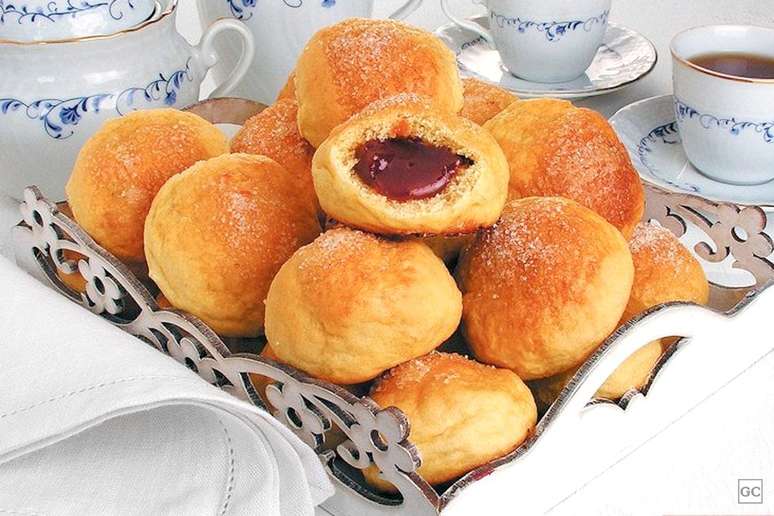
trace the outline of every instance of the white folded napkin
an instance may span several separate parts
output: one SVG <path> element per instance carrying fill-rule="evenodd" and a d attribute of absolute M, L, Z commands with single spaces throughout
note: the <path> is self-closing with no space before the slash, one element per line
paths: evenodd
<path fill-rule="evenodd" d="M 332 488 L 315 453 L 268 414 L 207 384 L 185 367 L 78 306 L 38 282 L 4 258 L 0 256 L 0 515 L 6 515 L 241 514 L 295 516 L 314 514 L 314 507 L 332 494 Z M 16 221 L 8 210 L 14 203 L 0 199 L 0 224 Z M 0 227 L 0 253 L 6 240 L 6 225 Z"/>

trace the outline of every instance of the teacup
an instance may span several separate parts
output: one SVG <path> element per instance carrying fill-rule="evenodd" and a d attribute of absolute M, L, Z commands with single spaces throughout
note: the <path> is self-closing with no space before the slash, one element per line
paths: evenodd
<path fill-rule="evenodd" d="M 251 69 L 234 91 L 235 95 L 260 101 L 269 104 L 273 102 L 293 69 L 301 51 L 311 36 L 321 28 L 351 17 L 372 17 L 375 0 L 275 0 L 267 1 L 241 0 L 197 0 L 201 22 L 205 25 L 221 17 L 234 17 L 244 22 L 252 30 L 256 44 L 256 52 Z M 224 77 L 239 55 L 240 43 L 232 38 L 224 38 L 216 43 L 216 48 L 223 59 L 212 71 L 215 79 Z M 403 19 L 419 7 L 423 0 L 401 0 L 402 6 L 391 14 L 390 18 Z"/>
<path fill-rule="evenodd" d="M 448 0 L 441 0 L 442 10 L 453 23 L 479 35 L 499 51 L 504 65 L 511 73 L 520 78 L 541 83 L 554 83 L 571 81 L 583 75 L 591 64 L 603 40 L 607 27 L 612 0 L 480 0 L 487 8 L 489 19 L 489 30 L 474 22 L 458 18 L 449 9 Z"/>
<path fill-rule="evenodd" d="M 774 58 L 774 29 L 753 26 L 716 25 L 692 28 L 678 34 L 672 41 L 674 102 L 677 125 L 685 152 L 691 163 L 705 175 L 722 182 L 742 185 L 759 184 L 774 179 L 774 79 L 758 79 L 725 74 L 695 64 L 691 61 L 699 56 L 718 53 L 733 53 L 750 54 Z"/>
<path fill-rule="evenodd" d="M 215 21 L 205 32 L 198 46 L 192 47 L 177 31 L 175 25 L 177 0 L 165 0 L 164 9 L 159 16 L 135 28 L 111 35 L 41 43 L 0 42 L 0 70 L 7 72 L 0 75 L 0 191 L 19 198 L 24 187 L 33 184 L 39 185 L 50 199 L 63 198 L 65 184 L 81 146 L 106 120 L 123 115 L 133 110 L 166 107 L 182 108 L 199 100 L 201 81 L 218 59 L 212 43 L 217 36 L 225 31 L 237 32 L 243 40 L 245 49 L 241 59 L 231 76 L 216 89 L 215 95 L 226 94 L 243 75 L 252 60 L 253 42 L 251 33 L 241 22 L 232 19 Z"/>
<path fill-rule="evenodd" d="M 137 26 L 151 18 L 159 5 L 154 0 L 0 0 L 0 39 L 19 41 L 44 41 L 59 40 L 98 35 L 107 35 Z"/>

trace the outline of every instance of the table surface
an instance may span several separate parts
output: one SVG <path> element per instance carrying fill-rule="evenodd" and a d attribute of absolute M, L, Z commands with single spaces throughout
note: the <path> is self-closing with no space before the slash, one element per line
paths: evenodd
<path fill-rule="evenodd" d="M 692 26 L 721 23 L 734 24 L 752 24 L 774 27 L 774 12 L 771 1 L 757 0 L 736 0 L 732 2 L 721 0 L 650 0 L 646 2 L 639 0 L 615 0 L 610 21 L 627 26 L 640 32 L 653 41 L 659 51 L 659 61 L 653 72 L 645 78 L 624 90 L 603 96 L 575 102 L 580 105 L 590 107 L 610 116 L 622 107 L 641 99 L 671 92 L 671 58 L 669 52 L 670 39 L 678 32 Z M 448 22 L 442 12 L 438 0 L 425 0 L 424 4 L 406 21 L 431 30 Z M 192 41 L 197 41 L 201 33 L 194 0 L 187 0 L 180 5 L 179 29 L 184 36 Z M 602 493 L 597 493 L 590 489 L 587 497 L 581 496 L 563 506 L 572 513 L 608 513 L 594 501 L 605 498 Z M 463 17 L 483 12 L 483 8 L 472 0 L 452 0 L 452 7 Z M 734 454 L 734 468 L 740 474 L 751 474 L 745 467 L 745 460 L 753 464 L 753 450 L 746 454 L 738 448 Z M 380 0 L 376 2 L 376 16 L 383 16 L 401 2 L 397 0 Z M 626 489 L 625 479 L 606 478 L 604 489 Z M 637 497 L 637 510 L 630 508 L 632 513 L 647 514 L 647 497 Z M 681 439 L 673 439 L 663 445 L 672 447 L 677 451 L 683 448 L 685 441 Z M 666 475 L 670 481 L 679 484 L 686 482 L 690 479 Z M 699 442 L 702 431 L 687 432 Z M 726 497 L 727 493 L 718 494 L 711 489 L 704 495 Z M 669 487 L 661 481 L 655 490 L 664 490 Z M 320 508 L 317 513 L 322 516 L 329 514 Z M 205 82 L 205 93 L 211 87 L 209 82 Z M 638 470 L 629 468 L 629 474 Z M 717 443 L 713 443 L 710 449 L 714 449 Z"/>

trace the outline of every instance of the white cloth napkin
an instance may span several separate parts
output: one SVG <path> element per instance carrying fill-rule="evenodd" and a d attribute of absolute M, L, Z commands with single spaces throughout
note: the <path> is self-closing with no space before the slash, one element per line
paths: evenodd
<path fill-rule="evenodd" d="M 0 515 L 77 515 L 250 514 L 291 516 L 314 515 L 314 507 L 332 494 L 332 488 L 315 453 L 268 414 L 207 384 L 185 367 L 47 288 L 0 256 Z M 8 223 L 15 223 L 15 203 L 0 199 L 0 252 L 4 251 Z"/>

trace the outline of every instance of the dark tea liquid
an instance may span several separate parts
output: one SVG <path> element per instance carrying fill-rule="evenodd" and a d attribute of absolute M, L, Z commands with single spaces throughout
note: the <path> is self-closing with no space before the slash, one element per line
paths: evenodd
<path fill-rule="evenodd" d="M 691 62 L 701 67 L 720 73 L 741 77 L 759 79 L 774 79 L 774 57 L 765 56 L 748 53 L 732 53 L 711 53 L 698 55 L 690 59 Z"/>

